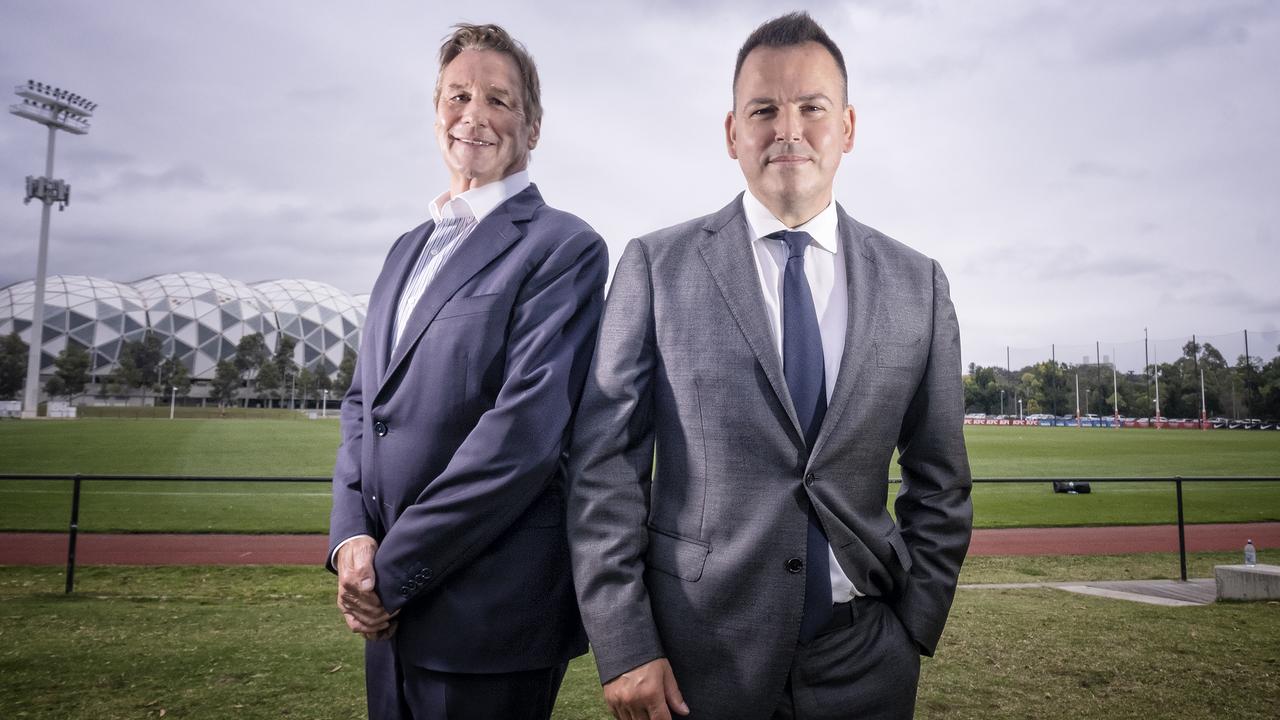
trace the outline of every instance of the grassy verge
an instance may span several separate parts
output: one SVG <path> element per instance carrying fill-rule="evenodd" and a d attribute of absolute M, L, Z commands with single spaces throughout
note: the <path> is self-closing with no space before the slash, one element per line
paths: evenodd
<path fill-rule="evenodd" d="M 1081 555 L 1000 556 L 970 557 L 965 560 L 960 577 L 961 584 L 980 584 L 1155 579 L 1177 579 L 1181 576 L 1178 553 L 1144 553 L 1140 554 L 1087 556 Z M 1188 578 L 1213 578 L 1213 565 L 1238 563 L 1241 559 L 1240 552 L 1188 552 Z"/>
<path fill-rule="evenodd" d="M 183 475 L 264 475 L 325 477 L 331 472 L 338 441 L 337 420 L 306 422 L 262 420 L 132 420 L 88 419 L 62 422 L 0 422 L 0 472 Z M 1068 476 L 1270 475 L 1280 469 L 1280 433 L 1122 430 L 1051 428 L 969 427 L 965 432 L 976 477 Z M 326 532 L 328 516 L 328 489 L 321 484 L 283 485 L 97 482 L 85 486 L 80 527 L 85 531 L 222 532 Z M 1046 483 L 977 486 L 973 492 L 977 527 L 1061 526 L 1172 523 L 1176 518 L 1173 483 L 1097 483 L 1091 495 L 1054 495 Z M 1280 521 L 1280 483 L 1187 483 L 1184 489 L 1187 522 Z M 69 482 L 8 481 L 0 483 L 0 530 L 58 530 L 66 528 L 70 506 Z"/>
<path fill-rule="evenodd" d="M 0 717 L 29 719 L 194 717 L 327 719 L 363 716 L 361 643 L 344 630 L 332 605 L 332 577 L 314 569 L 270 567 L 200 568 L 83 567 L 78 573 L 79 592 L 70 598 L 47 590 L 62 585 L 57 569 L 0 567 Z M 938 656 L 924 661 L 917 718 L 1104 718 L 1127 717 L 1271 717 L 1280 688 L 1280 604 L 1222 604 L 1199 608 L 1164 608 L 1044 590 L 960 591 Z M 567 720 L 609 717 L 599 699 L 599 684 L 589 657 L 573 662 L 560 696 L 555 717 Z M 1083 559 L 1075 566 L 1040 564 L 1045 578 L 1071 572 L 1074 580 L 1124 567 L 1139 573 L 1146 559 Z M 1004 578 L 1010 570 L 992 558 L 966 567 L 967 578 Z"/>

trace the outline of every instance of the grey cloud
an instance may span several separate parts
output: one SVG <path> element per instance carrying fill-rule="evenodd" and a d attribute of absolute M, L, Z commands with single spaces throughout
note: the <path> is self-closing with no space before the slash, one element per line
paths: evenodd
<path fill-rule="evenodd" d="M 1129 181 L 1147 178 L 1147 172 L 1137 169 L 1127 168 L 1111 163 L 1099 161 L 1078 161 L 1071 166 L 1068 171 L 1069 175 L 1077 178 L 1094 179 L 1124 180 Z"/>
<path fill-rule="evenodd" d="M 1112 12 L 1103 11 L 1110 22 L 1097 28 L 1098 32 L 1088 34 L 1080 45 L 1084 55 L 1108 62 L 1149 62 L 1209 47 L 1247 43 L 1251 37 L 1250 23 L 1266 15 L 1269 9 L 1262 3 L 1207 3 L 1183 4 L 1180 8 L 1177 3 L 1145 6 L 1151 12 L 1138 17 L 1117 18 L 1124 11 L 1118 7 Z"/>
<path fill-rule="evenodd" d="M 188 164 L 181 164 L 164 170 L 152 172 L 131 169 L 120 172 L 107 184 L 111 190 L 134 191 L 141 191 L 157 189 L 166 190 L 181 190 L 190 189 L 203 190 L 214 189 L 214 185 L 209 180 L 204 170 L 196 166 Z"/>

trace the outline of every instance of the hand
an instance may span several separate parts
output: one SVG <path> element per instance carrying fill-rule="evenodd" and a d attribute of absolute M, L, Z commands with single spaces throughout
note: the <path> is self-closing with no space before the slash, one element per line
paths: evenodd
<path fill-rule="evenodd" d="M 670 663 L 666 658 L 658 658 L 622 674 L 604 685 L 604 697 L 617 720 L 671 720 L 671 710 L 680 715 L 688 715 L 690 711 L 678 689 Z"/>
<path fill-rule="evenodd" d="M 386 613 L 375 590 L 374 557 L 378 544 L 372 537 L 357 537 L 343 544 L 338 551 L 335 561 L 339 579 L 337 597 L 337 604 L 349 628 L 369 639 L 383 639 L 394 634 L 393 614 Z"/>

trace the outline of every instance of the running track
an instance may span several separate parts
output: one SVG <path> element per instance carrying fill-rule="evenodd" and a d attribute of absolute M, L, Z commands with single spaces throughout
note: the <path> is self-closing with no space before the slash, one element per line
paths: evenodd
<path fill-rule="evenodd" d="M 77 543 L 77 565 L 212 565 L 279 564 L 310 565 L 323 563 L 328 538 L 320 535 L 191 535 L 169 534 L 85 534 L 80 534 Z M 1072 528 L 976 529 L 969 554 L 973 556 L 1020 555 L 1074 555 L 1176 552 L 1178 548 L 1177 527 L 1172 525 Z M 1280 547 L 1280 522 L 1231 524 L 1203 524 L 1186 526 L 1187 551 L 1239 551 L 1249 537 L 1261 551 Z M 63 533 L 0 533 L 0 565 L 61 565 L 66 562 L 67 536 Z"/>

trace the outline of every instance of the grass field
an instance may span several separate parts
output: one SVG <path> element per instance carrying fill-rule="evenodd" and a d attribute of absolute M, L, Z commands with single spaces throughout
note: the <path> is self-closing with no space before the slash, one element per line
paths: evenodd
<path fill-rule="evenodd" d="M 0 422 L 0 473 L 99 473 L 104 474 L 325 476 L 330 473 L 338 439 L 337 421 L 84 419 L 74 421 Z M 984 427 L 965 428 L 974 477 L 1082 477 L 1280 475 L 1280 433 L 1215 431 Z M 321 532 L 327 529 L 328 488 L 324 485 L 103 482 L 88 484 L 82 500 L 80 528 L 87 531 Z M 1046 484 L 980 485 L 974 490 L 975 522 L 980 527 L 1051 526 L 1166 523 L 1176 521 L 1173 484 L 1096 484 L 1092 495 L 1053 495 Z M 1187 484 L 1184 489 L 1187 522 L 1280 521 L 1280 483 Z M 70 508 L 70 483 L 59 481 L 0 481 L 0 530 L 65 530 Z"/>
<path fill-rule="evenodd" d="M 69 718 L 350 718 L 363 716 L 361 643 L 346 631 L 332 605 L 332 577 L 320 570 L 288 567 L 180 568 L 85 567 L 78 574 L 80 591 L 70 598 L 48 590 L 62 586 L 58 568 L 0 568 L 0 717 L 45 720 Z M 917 718 L 1117 718 L 1122 717 L 1271 718 L 1280 688 L 1280 604 L 1222 604 L 1193 608 L 1165 608 L 1043 590 L 960 590 L 939 652 L 923 664 Z M 554 716 L 563 720 L 607 718 L 590 658 L 579 658 L 570 667 Z M 1120 557 L 1038 561 L 1037 572 L 1045 581 L 1114 576 L 1120 567 L 1141 577 L 1151 557 Z M 1000 581 L 1022 576 L 1034 561 L 979 558 L 967 565 L 961 582 Z M 1192 556 L 1194 575 L 1224 558 L 1208 554 Z M 1154 559 L 1167 569 L 1171 557 Z"/>

